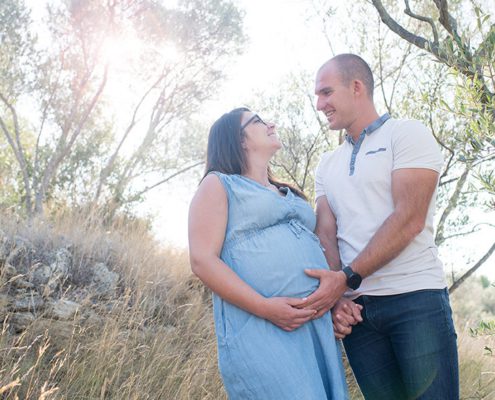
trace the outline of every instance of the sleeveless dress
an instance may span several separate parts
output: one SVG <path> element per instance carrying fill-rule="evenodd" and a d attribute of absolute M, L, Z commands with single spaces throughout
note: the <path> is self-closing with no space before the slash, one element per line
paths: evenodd
<path fill-rule="evenodd" d="M 291 332 L 287 332 L 269 322 L 245 311 L 213 294 L 215 327 L 217 336 L 219 367 L 229 399 L 278 400 L 298 400 L 347 399 L 348 395 L 341 358 L 340 348 L 334 336 L 330 313 L 309 322 Z M 248 178 L 238 175 L 227 175 L 216 172 L 227 193 L 228 205 L 228 219 L 221 259 L 257 292 L 266 297 L 284 296 L 301 298 L 307 296 L 317 289 L 319 281 L 306 275 L 304 269 L 327 269 L 327 263 L 317 237 L 313 233 L 316 224 L 314 212 L 308 203 L 286 188 L 282 188 L 284 197 Z"/>

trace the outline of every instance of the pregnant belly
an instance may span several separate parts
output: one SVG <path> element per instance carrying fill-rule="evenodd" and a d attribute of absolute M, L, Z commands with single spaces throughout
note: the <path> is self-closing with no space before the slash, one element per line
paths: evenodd
<path fill-rule="evenodd" d="M 328 269 L 327 263 L 322 250 L 315 236 L 304 230 L 296 234 L 286 225 L 281 225 L 261 231 L 257 234 L 229 248 L 230 261 L 229 265 L 240 277 L 258 292 L 266 297 L 282 296 L 295 297 L 303 297 L 308 295 L 318 288 L 319 281 L 306 275 L 303 269 Z"/>

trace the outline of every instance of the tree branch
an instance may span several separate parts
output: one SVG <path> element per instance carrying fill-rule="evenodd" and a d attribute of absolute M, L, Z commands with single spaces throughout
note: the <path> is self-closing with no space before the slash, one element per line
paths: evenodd
<path fill-rule="evenodd" d="M 97 202 L 101 193 L 103 186 L 111 172 L 116 159 L 123 145 L 129 136 L 136 123 L 137 115 L 142 105 L 152 90 L 156 88 L 159 83 L 164 79 L 164 75 L 162 73 L 157 80 L 145 91 L 141 98 L 138 102 L 133 111 L 131 119 L 123 135 L 116 148 L 101 171 L 98 185 L 93 201 Z"/>
<path fill-rule="evenodd" d="M 167 182 L 175 177 L 192 169 L 204 163 L 204 161 L 199 161 L 195 163 L 185 167 L 163 179 L 149 186 L 148 186 L 136 194 L 135 194 L 130 198 L 125 201 L 128 203 L 130 203 L 139 199 L 142 195 L 159 186 Z"/>
<path fill-rule="evenodd" d="M 431 27 L 434 38 L 433 44 L 434 42 L 437 46 L 439 43 L 439 38 L 438 33 L 436 27 L 432 18 L 427 17 L 416 14 L 411 11 L 409 4 L 409 0 L 404 0 L 406 8 L 404 12 L 405 12 L 405 14 L 411 17 L 420 21 L 428 23 Z"/>
<path fill-rule="evenodd" d="M 407 41 L 422 49 L 430 52 L 434 55 L 439 59 L 443 61 L 447 62 L 446 58 L 440 54 L 440 50 L 438 45 L 420 36 L 414 34 L 406 29 L 394 20 L 388 13 L 383 5 L 381 0 L 372 0 L 372 3 L 377 10 L 383 23 L 402 38 Z"/>
<path fill-rule="evenodd" d="M 2 118 L 0 118 L 0 125 L 17 159 L 23 178 L 24 188 L 26 192 L 25 202 L 27 214 L 30 216 L 32 215 L 32 196 L 29 178 L 27 163 L 20 138 L 20 129 L 16 111 L 14 107 L 0 91 L 0 99 L 7 107 L 11 112 L 14 125 L 15 141 Z"/>
<path fill-rule="evenodd" d="M 435 239 L 435 243 L 439 246 L 445 241 L 444 232 L 446 220 L 457 205 L 461 191 L 466 181 L 471 169 L 471 164 L 466 164 L 465 168 L 458 181 L 455 188 L 454 193 L 450 196 L 447 207 L 445 208 L 437 225 L 437 231 Z"/>
<path fill-rule="evenodd" d="M 490 248 L 480 260 L 472 267 L 467 271 L 449 287 L 449 294 L 451 294 L 469 277 L 482 265 L 488 260 L 495 250 L 495 243 L 493 243 Z"/>
<path fill-rule="evenodd" d="M 42 207 L 46 192 L 49 184 L 53 178 L 57 169 L 61 162 L 71 149 L 75 141 L 79 136 L 89 116 L 92 112 L 98 101 L 103 90 L 106 85 L 108 72 L 108 65 L 105 65 L 103 77 L 97 90 L 83 114 L 78 124 L 68 142 L 69 143 L 65 143 L 68 133 L 65 136 L 63 142 L 59 142 L 56 152 L 51 158 L 46 167 L 43 176 L 40 188 L 37 190 L 35 202 L 35 213 L 42 213 Z"/>

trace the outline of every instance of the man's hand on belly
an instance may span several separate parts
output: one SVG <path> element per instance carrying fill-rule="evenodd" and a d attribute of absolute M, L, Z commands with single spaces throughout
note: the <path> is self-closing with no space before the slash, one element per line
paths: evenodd
<path fill-rule="evenodd" d="M 306 269 L 305 273 L 309 276 L 320 280 L 319 288 L 313 293 L 302 303 L 301 307 L 307 309 L 315 309 L 317 312 L 312 319 L 319 318 L 329 311 L 343 295 L 347 289 L 346 276 L 342 271 L 332 271 L 321 269 Z"/>

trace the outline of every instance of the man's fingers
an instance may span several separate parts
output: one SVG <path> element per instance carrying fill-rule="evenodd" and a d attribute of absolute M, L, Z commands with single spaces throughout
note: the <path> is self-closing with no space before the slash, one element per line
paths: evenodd
<path fill-rule="evenodd" d="M 319 309 L 317 313 L 316 312 L 312 318 L 313 319 L 317 319 L 321 317 L 327 313 L 330 309 L 330 307 L 324 307 L 320 309 Z"/>
<path fill-rule="evenodd" d="M 334 321 L 344 326 L 349 326 L 352 324 L 353 320 L 354 319 L 349 319 L 347 315 L 345 314 L 336 313 L 333 317 Z"/>
<path fill-rule="evenodd" d="M 320 279 L 323 275 L 323 271 L 325 270 L 319 269 L 305 269 L 304 272 L 309 276 Z"/>
<path fill-rule="evenodd" d="M 362 323 L 363 319 L 361 315 L 362 306 L 358 305 L 355 306 L 357 307 L 353 307 L 352 308 L 352 314 L 355 320 Z M 359 306 L 358 308 L 357 306 Z"/>
<path fill-rule="evenodd" d="M 294 317 L 295 318 L 302 318 L 312 316 L 317 311 L 313 308 L 293 308 L 291 313 Z"/>
<path fill-rule="evenodd" d="M 345 321 L 345 324 L 348 325 L 355 325 L 360 322 L 362 322 L 362 320 L 361 318 L 357 319 L 353 314 L 349 314 L 345 313 L 341 314 L 339 313 L 340 318 L 341 316 L 341 321 Z"/>
<path fill-rule="evenodd" d="M 354 323 L 361 322 L 362 322 L 362 318 L 361 313 L 362 306 L 357 304 L 353 302 L 348 302 L 350 303 L 346 303 L 342 306 L 346 314 L 354 319 Z"/>
<path fill-rule="evenodd" d="M 351 333 L 352 331 L 352 327 L 350 326 L 345 326 L 337 322 L 337 323 L 332 324 L 334 325 L 334 331 L 335 331 L 340 334 L 345 335 L 347 335 Z"/>
<path fill-rule="evenodd" d="M 306 304 L 307 298 L 296 298 L 288 297 L 284 299 L 286 300 L 286 302 L 293 307 L 298 308 Z"/>
<path fill-rule="evenodd" d="M 336 339 L 344 339 L 345 337 L 346 336 L 334 331 L 334 335 Z"/>
<path fill-rule="evenodd" d="M 318 289 L 306 298 L 302 304 L 303 304 L 305 308 L 315 308 L 315 306 L 319 305 L 321 308 L 321 304 L 316 304 L 321 301 L 323 296 L 322 297 L 319 293 L 319 289 Z"/>

